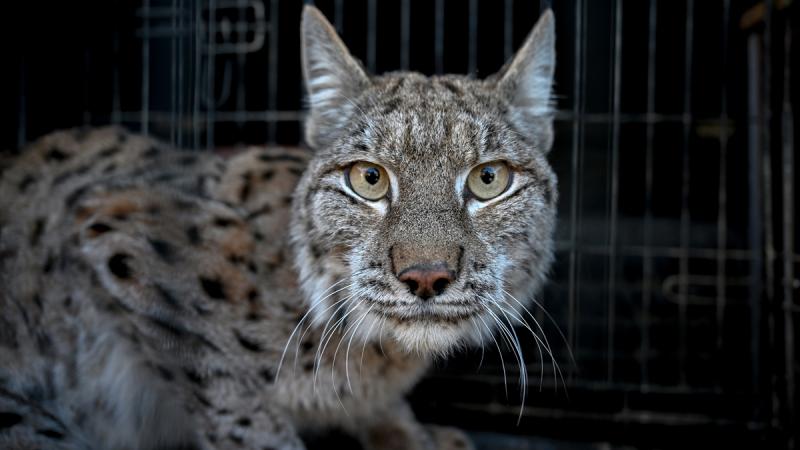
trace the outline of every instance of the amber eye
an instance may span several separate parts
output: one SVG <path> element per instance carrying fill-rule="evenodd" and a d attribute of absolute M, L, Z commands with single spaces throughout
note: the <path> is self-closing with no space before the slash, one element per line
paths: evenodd
<path fill-rule="evenodd" d="M 351 166 L 347 174 L 350 187 L 359 195 L 364 198 L 370 200 L 379 200 L 385 196 L 388 191 L 389 185 L 389 178 L 385 169 L 377 164 L 362 161 L 356 163 Z"/>
<path fill-rule="evenodd" d="M 510 172 L 508 167 L 504 162 L 496 161 L 479 165 L 472 169 L 467 179 L 467 186 L 471 193 L 481 200 L 489 200 L 503 193 L 509 185 L 510 179 Z"/>

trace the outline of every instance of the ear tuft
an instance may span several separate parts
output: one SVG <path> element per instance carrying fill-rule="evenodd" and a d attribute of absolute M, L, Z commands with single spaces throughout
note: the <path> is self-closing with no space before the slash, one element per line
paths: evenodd
<path fill-rule="evenodd" d="M 306 140 L 311 147 L 328 146 L 355 112 L 354 98 L 368 86 L 369 78 L 363 68 L 351 55 L 331 25 L 317 8 L 306 5 L 303 11 L 301 27 L 302 68 L 310 106 L 310 113 L 306 123 Z"/>
<path fill-rule="evenodd" d="M 542 15 L 522 46 L 508 64 L 497 75 L 497 88 L 510 104 L 509 118 L 515 127 L 545 152 L 549 150 L 552 140 L 552 119 L 555 111 L 551 95 L 555 65 L 555 21 L 552 10 L 548 9 Z"/>

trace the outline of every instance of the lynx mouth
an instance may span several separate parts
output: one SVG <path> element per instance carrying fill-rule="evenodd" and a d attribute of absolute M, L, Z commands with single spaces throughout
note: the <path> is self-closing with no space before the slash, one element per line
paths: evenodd
<path fill-rule="evenodd" d="M 482 310 L 477 302 L 469 300 L 447 302 L 443 304 L 422 303 L 409 305 L 398 301 L 394 302 L 374 301 L 372 309 L 375 314 L 399 324 L 428 323 L 444 325 L 448 324 L 457 325 L 469 320 L 480 314 Z"/>

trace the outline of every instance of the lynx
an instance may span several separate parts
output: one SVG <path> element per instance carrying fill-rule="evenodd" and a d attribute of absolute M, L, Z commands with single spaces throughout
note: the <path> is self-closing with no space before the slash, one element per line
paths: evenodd
<path fill-rule="evenodd" d="M 547 10 L 514 58 L 496 74 L 484 80 L 454 75 L 428 77 L 407 71 L 370 76 L 352 56 L 318 9 L 308 6 L 302 16 L 302 61 L 310 108 L 305 136 L 310 149 L 252 147 L 231 157 L 171 149 L 156 140 L 115 127 L 61 131 L 43 137 L 0 165 L 0 449 L 301 449 L 300 433 L 331 428 L 345 429 L 367 449 L 440 449 L 472 447 L 465 435 L 454 429 L 420 425 L 403 398 L 434 360 L 462 347 L 491 343 L 495 332 L 509 333 L 508 325 L 525 322 L 526 307 L 542 284 L 552 259 L 552 234 L 555 222 L 556 179 L 546 159 L 552 140 L 551 86 L 554 68 L 554 19 Z"/>

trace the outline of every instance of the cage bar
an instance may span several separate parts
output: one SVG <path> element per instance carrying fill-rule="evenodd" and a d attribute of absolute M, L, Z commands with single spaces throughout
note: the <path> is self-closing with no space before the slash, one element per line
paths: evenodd
<path fill-rule="evenodd" d="M 28 141 L 27 134 L 27 89 L 25 63 L 24 56 L 20 56 L 18 78 L 18 91 L 17 120 L 18 124 L 17 129 L 17 137 L 16 141 L 18 149 L 23 147 Z"/>
<path fill-rule="evenodd" d="M 787 411 L 788 423 L 790 427 L 797 423 L 796 412 L 795 369 L 795 345 L 796 339 L 794 323 L 794 316 L 798 311 L 795 301 L 795 281 L 793 257 L 795 248 L 794 185 L 794 116 L 791 101 L 792 24 L 787 22 L 784 38 L 784 69 L 782 114 L 783 122 L 782 126 L 783 138 L 782 154 L 783 228 L 783 303 L 782 307 L 785 345 L 784 354 L 784 367 L 786 382 Z M 789 448 L 795 448 L 797 435 L 793 433 L 789 438 Z"/>
<path fill-rule="evenodd" d="M 653 183 L 654 173 L 653 168 L 654 134 L 655 94 L 655 66 L 657 46 L 656 38 L 657 26 L 657 10 L 656 0 L 650 0 L 648 14 L 648 46 L 647 67 L 646 134 L 644 219 L 643 230 L 643 249 L 642 310 L 640 330 L 642 337 L 640 347 L 641 360 L 640 367 L 641 384 L 648 387 L 649 382 L 650 320 L 650 306 L 652 301 L 653 279 L 652 231 L 653 221 Z"/>
<path fill-rule="evenodd" d="M 402 0 L 401 3 L 400 26 L 401 31 L 400 38 L 401 42 L 400 55 L 400 66 L 401 70 L 408 70 L 410 66 L 409 62 L 410 54 L 410 34 L 411 30 L 410 21 L 411 20 L 410 13 L 410 0 Z"/>
<path fill-rule="evenodd" d="M 207 46 L 206 50 L 207 58 L 207 77 L 205 98 L 206 108 L 206 146 L 207 150 L 211 150 L 215 144 L 215 134 L 216 122 L 215 118 L 216 102 L 215 74 L 216 70 L 216 0 L 209 0 L 208 6 L 209 16 L 207 28 Z"/>
<path fill-rule="evenodd" d="M 344 4 L 343 0 L 335 0 L 334 5 L 334 26 L 338 34 L 339 33 L 343 33 L 343 24 L 344 8 L 343 4 Z"/>
<path fill-rule="evenodd" d="M 149 67 L 150 59 L 150 0 L 143 0 L 142 15 L 143 24 L 142 25 L 142 71 L 141 75 L 142 79 L 141 98 L 141 132 L 146 135 L 149 134 L 149 109 L 150 81 L 150 71 Z"/>
<path fill-rule="evenodd" d="M 504 57 L 505 61 L 509 61 L 513 54 L 513 0 L 504 0 Z"/>
<path fill-rule="evenodd" d="M 580 226 L 581 213 L 580 206 L 581 196 L 579 179 L 583 172 L 582 145 L 584 121 L 584 115 L 583 84 L 585 79 L 584 26 L 585 9 L 583 0 L 576 0 L 574 61 L 573 122 L 571 166 L 570 233 L 568 289 L 568 345 L 576 355 L 579 349 L 578 340 L 579 295 L 577 283 L 580 275 L 580 265 L 578 249 L 578 234 Z M 571 367 L 569 374 L 570 382 L 574 378 L 575 368 Z"/>
<path fill-rule="evenodd" d="M 369 0 L 367 10 L 367 19 L 368 23 L 367 30 L 367 66 L 372 73 L 376 70 L 376 39 L 377 17 L 377 0 Z"/>
<path fill-rule="evenodd" d="M 247 62 L 246 53 L 242 51 L 237 51 L 236 54 L 238 80 L 236 88 L 236 112 L 239 113 L 247 109 L 246 98 L 246 94 L 247 88 L 244 75 Z M 236 31 L 237 33 L 237 43 L 245 42 L 246 38 L 246 27 L 238 27 Z M 245 14 L 247 6 L 246 0 L 236 0 L 238 13 L 240 16 Z M 244 118 L 240 116 L 235 123 L 240 134 L 245 123 Z"/>
<path fill-rule="evenodd" d="M 169 35 L 170 50 L 171 54 L 170 63 L 170 113 L 169 128 L 170 132 L 169 136 L 170 142 L 174 147 L 177 142 L 176 136 L 177 120 L 177 92 L 179 88 L 177 76 L 178 67 L 180 64 L 178 57 L 177 50 L 179 34 L 174 32 Z M 171 19 L 171 30 L 177 30 L 177 22 L 179 13 L 177 0 L 171 0 L 171 12 L 169 15 Z"/>
<path fill-rule="evenodd" d="M 279 13 L 278 0 L 270 0 L 270 31 L 269 54 L 268 105 L 267 106 L 268 110 L 273 111 L 277 110 L 278 75 L 279 49 L 278 45 L 279 39 Z M 269 143 L 275 143 L 276 139 L 277 125 L 275 121 L 268 121 L 268 128 L 267 139 Z"/>
<path fill-rule="evenodd" d="M 680 226 L 680 237 L 682 253 L 680 258 L 679 311 L 679 368 L 681 385 L 687 385 L 687 370 L 686 366 L 687 352 L 687 324 L 686 317 L 688 301 L 688 284 L 689 260 L 688 255 L 690 227 L 689 197 L 690 193 L 690 128 L 692 124 L 692 66 L 693 62 L 692 47 L 694 28 L 694 0 L 686 0 L 686 17 L 684 73 L 683 124 L 683 151 Z"/>
<path fill-rule="evenodd" d="M 607 371 L 607 377 L 609 384 L 614 382 L 614 371 L 615 349 L 614 345 L 616 312 L 616 264 L 618 207 L 619 195 L 619 145 L 620 123 L 619 118 L 620 108 L 622 33 L 622 0 L 615 0 L 615 6 L 614 27 L 613 86 L 612 90 L 613 100 L 612 136 L 610 149 L 611 155 L 611 203 L 609 212 L 610 218 L 610 223 L 608 235 L 609 250 L 608 257 L 608 321 L 607 350 L 608 354 Z"/>
<path fill-rule="evenodd" d="M 720 109 L 721 113 L 719 138 L 720 146 L 719 177 L 717 199 L 718 203 L 717 220 L 717 245 L 718 249 L 717 262 L 717 274 L 716 329 L 716 350 L 721 353 L 723 346 L 724 324 L 724 316 L 726 308 L 726 293 L 727 232 L 728 228 L 727 219 L 727 156 L 728 136 L 730 123 L 728 118 L 727 97 L 727 91 L 728 29 L 730 25 L 730 0 L 723 0 L 721 48 L 722 68 L 720 83 L 721 99 Z M 721 377 L 716 378 L 721 381 Z"/>
<path fill-rule="evenodd" d="M 202 49 L 201 42 L 203 34 L 201 25 L 202 21 L 202 9 L 200 4 L 194 2 L 194 7 L 192 17 L 192 23 L 194 31 L 192 39 L 192 43 L 194 52 L 193 67 L 193 73 L 192 120 L 193 148 L 197 149 L 201 149 L 201 140 L 200 131 L 201 115 L 200 111 L 201 107 L 201 78 L 202 70 L 197 69 L 202 66 Z"/>
<path fill-rule="evenodd" d="M 90 52 L 89 48 L 85 48 L 83 54 L 83 69 L 84 73 L 83 82 L 82 97 L 84 108 L 82 116 L 83 125 L 88 126 L 91 124 L 92 116 L 90 105 L 90 90 L 89 83 L 91 70 L 90 57 Z"/>
<path fill-rule="evenodd" d="M 477 57 L 478 21 L 478 4 L 477 0 L 469 0 L 468 15 L 469 19 L 468 28 L 468 67 L 467 72 L 469 76 L 476 76 L 477 72 L 477 66 L 478 62 Z"/>
<path fill-rule="evenodd" d="M 445 28 L 444 23 L 444 0 L 435 0 L 435 36 L 434 40 L 435 60 L 435 70 L 436 74 L 440 74 L 444 73 L 444 32 Z"/>
<path fill-rule="evenodd" d="M 120 60 L 120 31 L 115 27 L 112 40 L 112 59 L 113 63 L 112 68 L 112 93 L 111 116 L 111 123 L 118 125 L 121 123 L 120 113 L 122 109 L 120 95 L 120 72 L 119 68 Z"/>

